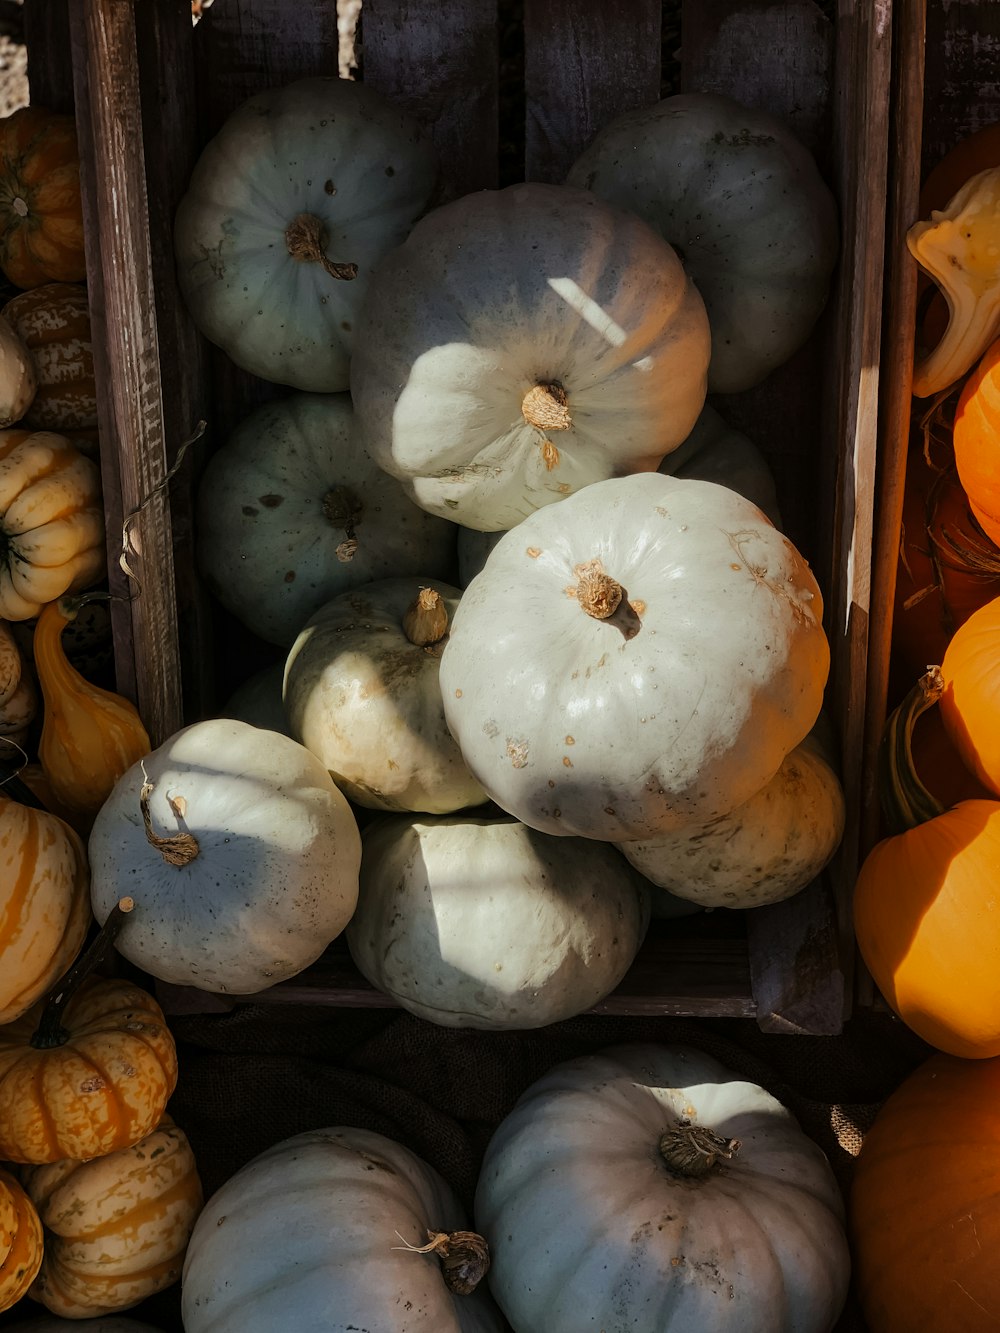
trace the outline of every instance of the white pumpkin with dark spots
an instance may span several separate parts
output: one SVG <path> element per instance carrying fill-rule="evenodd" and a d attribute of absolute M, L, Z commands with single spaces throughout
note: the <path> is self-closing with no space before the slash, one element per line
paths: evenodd
<path fill-rule="evenodd" d="M 291 738 L 230 719 L 210 719 L 184 728 L 123 774 L 97 816 L 89 840 L 92 906 L 100 923 L 122 897 L 133 897 L 135 906 L 115 945 L 124 957 L 162 981 L 218 992 L 248 995 L 295 975 L 311 963 L 344 928 L 357 903 L 361 837 L 349 804 L 317 758 Z"/>
<path fill-rule="evenodd" d="M 334 596 L 370 581 L 411 574 L 448 578 L 455 563 L 456 526 L 425 512 L 409 499 L 400 483 L 380 469 L 364 449 L 348 395 L 294 394 L 253 411 L 209 461 L 200 484 L 196 517 L 198 564 L 209 587 L 220 602 L 259 637 L 287 648 L 312 614 Z"/>
<path fill-rule="evenodd" d="M 541 831 L 620 841 L 648 838 L 665 829 L 722 816 L 758 791 L 808 732 L 819 714 L 829 667 L 821 592 L 804 558 L 755 506 L 728 488 L 707 482 L 644 473 L 594 484 L 560 504 L 539 511 L 503 537 L 463 595 L 440 665 L 445 714 L 470 769 L 494 802 Z"/>

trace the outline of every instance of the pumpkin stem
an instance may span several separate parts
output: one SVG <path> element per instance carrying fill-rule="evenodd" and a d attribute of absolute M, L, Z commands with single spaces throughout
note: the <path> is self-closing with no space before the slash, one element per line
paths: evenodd
<path fill-rule="evenodd" d="M 84 981 L 109 953 L 127 916 L 134 909 L 134 899 L 124 896 L 112 909 L 99 932 L 90 945 L 51 990 L 46 1000 L 37 1029 L 30 1039 L 30 1045 L 36 1049 L 52 1049 L 64 1045 L 69 1038 L 69 1033 L 62 1027 L 61 1019 L 67 1005 Z"/>
<path fill-rule="evenodd" d="M 324 250 L 325 228 L 320 218 L 313 214 L 304 213 L 296 216 L 285 230 L 286 249 L 293 259 L 302 262 L 318 262 L 331 277 L 340 280 L 352 280 L 358 275 L 358 265 L 354 263 L 341 263 L 330 260 Z"/>
<path fill-rule="evenodd" d="M 437 1232 L 428 1230 L 428 1243 L 422 1246 L 413 1246 L 397 1230 L 396 1234 L 404 1245 L 391 1248 L 417 1254 L 435 1253 L 440 1260 L 445 1284 L 455 1294 L 464 1296 L 472 1293 L 490 1268 L 490 1256 L 487 1241 L 480 1235 L 471 1231 Z"/>
<path fill-rule="evenodd" d="M 335 554 L 343 564 L 352 560 L 358 549 L 356 527 L 364 512 L 364 504 L 349 487 L 337 484 L 331 487 L 323 497 L 322 506 L 324 517 L 334 527 L 344 529 L 346 539 L 337 546 Z"/>
<path fill-rule="evenodd" d="M 635 636 L 641 627 L 640 613 L 646 608 L 642 602 L 630 602 L 623 586 L 606 573 L 599 557 L 575 566 L 573 571 L 578 579 L 577 585 L 568 587 L 566 593 L 577 600 L 584 611 L 593 618 L 614 625 L 627 641 Z"/>
<path fill-rule="evenodd" d="M 676 1174 L 689 1178 L 699 1178 L 709 1175 L 721 1161 L 729 1161 L 739 1152 L 742 1145 L 739 1139 L 728 1139 L 707 1128 L 683 1119 L 672 1129 L 664 1132 L 659 1141 L 659 1150 L 668 1168 Z"/>
<path fill-rule="evenodd" d="M 527 423 L 543 431 L 554 431 L 571 429 L 573 423 L 568 407 L 568 397 L 564 388 L 558 381 L 540 382 L 526 392 L 522 402 L 522 415 Z"/>
<path fill-rule="evenodd" d="M 931 666 L 889 717 L 881 740 L 878 759 L 878 782 L 881 805 L 890 834 L 902 833 L 943 813 L 945 808 L 929 791 L 917 775 L 912 753 L 912 733 L 918 718 L 937 703 L 944 690 L 944 680 L 939 666 Z"/>
<path fill-rule="evenodd" d="M 198 856 L 200 848 L 195 836 L 185 829 L 170 835 L 160 835 L 153 830 L 151 814 L 149 808 L 149 800 L 155 785 L 146 778 L 140 790 L 140 808 L 148 842 L 158 850 L 166 863 L 179 867 L 185 866 Z M 185 809 L 183 798 L 167 798 L 177 817 L 182 817 Z"/>
<path fill-rule="evenodd" d="M 433 588 L 421 587 L 417 597 L 404 614 L 403 621 L 403 630 L 408 640 L 417 647 L 429 647 L 439 643 L 448 633 L 448 613 L 440 594 Z"/>

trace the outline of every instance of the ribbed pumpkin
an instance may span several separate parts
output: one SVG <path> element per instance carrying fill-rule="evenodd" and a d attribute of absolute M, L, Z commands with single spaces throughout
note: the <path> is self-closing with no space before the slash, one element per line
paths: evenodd
<path fill-rule="evenodd" d="M 972 614 L 953 634 L 940 664 L 944 688 L 940 703 L 943 724 L 965 765 L 992 792 L 1000 796 L 1000 596 Z"/>
<path fill-rule="evenodd" d="M 22 420 L 31 405 L 37 390 L 36 372 L 30 353 L 8 321 L 0 314 L 0 427 L 7 427 Z"/>
<path fill-rule="evenodd" d="M 60 434 L 14 429 L 0 432 L 0 616 L 13 622 L 33 618 L 45 603 L 93 584 L 106 570 L 104 517 L 98 467 Z"/>
<path fill-rule="evenodd" d="M 159 1123 L 177 1080 L 176 1049 L 159 1007 L 147 992 L 123 980 L 87 978 L 61 1011 L 49 1009 L 54 1021 L 45 1024 L 42 1005 L 0 1030 L 0 1159 L 22 1163 L 51 1163 L 67 1157 L 83 1160 L 113 1152 L 138 1142 Z"/>
<path fill-rule="evenodd" d="M 971 508 L 984 530 L 994 542 L 1000 543 L 1000 338 L 988 349 L 963 388 L 954 419 L 953 438 L 956 465 L 962 485 L 968 495 Z"/>
<path fill-rule="evenodd" d="M 77 282 L 86 276 L 77 138 L 74 116 L 52 112 L 36 106 L 26 106 L 0 121 L 0 269 L 15 286 L 26 290 L 52 281 Z"/>
<path fill-rule="evenodd" d="M 40 763 L 56 800 L 71 811 L 94 816 L 124 772 L 152 749 L 149 737 L 135 707 L 122 696 L 92 684 L 69 663 L 61 644 L 62 629 L 73 620 L 80 603 L 77 599 L 64 598 L 46 605 L 39 615 L 34 633 L 34 660 L 44 702 L 42 731 L 38 749 Z"/>
<path fill-rule="evenodd" d="M 32 403 L 24 416 L 25 423 L 35 429 L 53 430 L 66 434 L 97 430 L 97 401 L 88 297 L 84 286 L 70 283 L 50 283 L 18 295 L 3 307 L 2 314 L 29 352 L 34 368 L 37 387 Z"/>
<path fill-rule="evenodd" d="M 865 1139 L 853 1169 L 849 1213 L 857 1289 L 869 1333 L 994 1333 L 1000 1322 L 1000 1269 L 996 1261 L 1000 1240 L 1000 1119 L 995 1112 L 1000 1094 L 1000 1059 L 971 1061 L 935 1054 L 912 1073 L 883 1105 Z"/>
<path fill-rule="evenodd" d="M 23 1297 L 31 1285 L 42 1261 L 42 1227 L 33 1203 L 17 1180 L 6 1171 L 0 1169 L 0 1312 L 8 1309 Z"/>
<path fill-rule="evenodd" d="M 21 1017 L 65 971 L 82 947 L 91 919 L 86 851 L 79 836 L 55 815 L 13 800 L 0 784 L 0 1024 L 8 1024 Z"/>
<path fill-rule="evenodd" d="M 126 1309 L 179 1280 L 187 1244 L 204 1199 L 193 1153 L 184 1132 L 167 1116 L 154 1131 L 133 1146 L 87 1162 L 65 1160 L 22 1171 L 23 1185 L 36 1207 L 46 1233 L 43 1263 L 29 1294 L 55 1314 L 75 1319 Z"/>

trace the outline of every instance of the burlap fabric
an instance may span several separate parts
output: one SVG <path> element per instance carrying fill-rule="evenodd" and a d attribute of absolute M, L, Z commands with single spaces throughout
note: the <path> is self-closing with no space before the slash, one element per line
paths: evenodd
<path fill-rule="evenodd" d="M 880 1015 L 854 1019 L 839 1038 L 764 1036 L 750 1020 L 696 1021 L 584 1017 L 535 1032 L 486 1034 L 441 1029 L 399 1012 L 249 1006 L 225 1016 L 171 1019 L 181 1052 L 181 1078 L 170 1109 L 191 1139 L 208 1193 L 269 1144 L 307 1129 L 338 1124 L 368 1127 L 407 1143 L 440 1171 L 470 1204 L 479 1163 L 492 1130 L 525 1088 L 555 1062 L 620 1041 L 647 1040 L 695 1044 L 776 1095 L 795 1112 L 803 1128 L 824 1148 L 843 1188 L 849 1187 L 852 1161 L 880 1103 L 928 1053 L 928 1049 L 894 1019 Z M 170 1333 L 181 1333 L 177 1288 L 144 1303 L 133 1312 Z M 838 1325 L 837 1333 L 863 1333 L 864 1326 L 852 1300 Z"/>

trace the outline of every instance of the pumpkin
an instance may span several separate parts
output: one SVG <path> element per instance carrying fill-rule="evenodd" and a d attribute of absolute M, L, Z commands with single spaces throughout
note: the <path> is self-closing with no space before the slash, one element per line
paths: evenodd
<path fill-rule="evenodd" d="M 687 437 L 703 405 L 710 337 L 703 303 L 672 249 L 643 222 L 579 189 L 531 182 L 469 194 L 434 211 L 382 262 L 371 283 L 351 366 L 351 393 L 367 443 L 379 465 L 405 482 L 418 503 L 429 511 L 481 531 L 510 529 L 529 514 L 594 482 L 623 473 L 652 469 Z"/>
<path fill-rule="evenodd" d="M 203 1199 L 195 1160 L 185 1134 L 166 1116 L 156 1128 L 136 1144 L 88 1162 L 65 1160 L 24 1170 L 21 1178 L 45 1229 L 44 1259 L 30 1295 L 57 1315 L 75 1319 L 126 1309 L 180 1280 L 183 1257 Z"/>
<path fill-rule="evenodd" d="M 380 818 L 364 830 L 360 904 L 345 933 L 352 956 L 363 976 L 413 1014 L 443 1026 L 491 1029 L 534 1029 L 582 1013 L 610 993 L 624 977 L 643 939 L 649 919 L 649 893 L 613 848 L 582 839 L 557 839 L 533 831 L 510 816 L 394 817 Z"/>
<path fill-rule="evenodd" d="M 77 989 L 64 984 L 57 995 L 0 1030 L 0 1158 L 19 1163 L 52 1163 L 68 1157 L 82 1161 L 134 1145 L 158 1124 L 178 1078 L 175 1046 L 158 1005 L 144 990 L 125 981 L 86 976 Z"/>
<path fill-rule="evenodd" d="M 803 345 L 825 305 L 838 252 L 837 207 L 811 156 L 784 122 L 763 109 L 746 107 L 729 98 L 711 93 L 683 93 L 623 114 L 604 128 L 569 170 L 568 183 L 590 189 L 616 206 L 634 211 L 674 245 L 705 301 L 712 333 L 709 391 L 730 394 L 753 387 Z"/>
<path fill-rule="evenodd" d="M 0 1169 L 0 1312 L 7 1310 L 25 1295 L 34 1280 L 42 1261 L 43 1246 L 42 1227 L 33 1203 L 17 1180 L 8 1172 Z"/>
<path fill-rule="evenodd" d="M 715 409 L 706 404 L 686 441 L 661 461 L 658 471 L 667 475 L 705 480 L 728 486 L 758 506 L 776 527 L 781 527 L 774 477 L 762 453 L 746 436 L 730 427 Z M 464 589 L 482 568 L 490 552 L 502 536 L 502 532 L 485 533 L 473 529 L 458 528 L 459 583 Z"/>
<path fill-rule="evenodd" d="M 910 739 L 916 718 L 939 699 L 944 687 L 940 671 L 932 671 L 916 686 L 889 719 L 881 751 L 880 795 L 890 832 L 868 854 L 861 867 L 854 890 L 854 927 L 860 953 L 883 997 L 900 1018 L 929 1045 L 963 1058 L 980 1059 L 1000 1054 L 1000 976 L 994 963 L 1000 948 L 1000 896 L 1000 801 L 970 799 L 945 809 L 926 788 L 913 767 Z"/>
<path fill-rule="evenodd" d="M 913 224 L 906 234 L 907 245 L 914 259 L 939 287 L 948 305 L 949 321 L 938 343 L 930 351 L 918 354 L 913 373 L 912 393 L 919 398 L 928 397 L 948 388 L 970 370 L 1000 333 L 1000 264 L 996 261 L 1000 239 L 1000 165 L 985 169 L 966 181 L 944 209 L 932 211 L 930 218 Z"/>
<path fill-rule="evenodd" d="M 617 844 L 630 863 L 648 880 L 678 896 L 708 907 L 747 908 L 780 901 L 808 886 L 829 862 L 842 839 L 846 810 L 843 790 L 826 748 L 812 732 L 785 757 L 774 777 L 756 794 L 730 812 L 704 824 L 696 823 L 643 840 Z"/>
<path fill-rule="evenodd" d="M 88 296 L 84 286 L 70 283 L 51 283 L 21 293 L 3 307 L 2 316 L 12 327 L 20 341 L 28 350 L 38 387 L 25 418 L 25 424 L 35 429 L 53 430 L 68 435 L 95 431 L 98 425 L 97 400 Z"/>
<path fill-rule="evenodd" d="M 0 432 L 0 617 L 15 622 L 35 617 L 44 603 L 94 584 L 106 570 L 104 519 L 98 467 L 58 434 L 14 429 Z"/>
<path fill-rule="evenodd" d="M 969 616 L 951 638 L 940 666 L 944 687 L 939 706 L 944 727 L 967 768 L 993 793 L 1000 796 L 1000 734 L 997 729 L 1000 706 L 1000 597 L 996 597 Z"/>
<path fill-rule="evenodd" d="M 122 696 L 88 682 L 69 662 L 60 642 L 63 628 L 73 621 L 79 607 L 79 599 L 63 598 L 45 605 L 38 616 L 33 639 L 35 665 L 44 703 L 42 729 L 38 747 L 39 760 L 55 800 L 71 811 L 89 817 L 95 815 L 124 771 L 152 748 L 149 737 L 134 705 Z"/>
<path fill-rule="evenodd" d="M 399 243 L 427 204 L 438 177 L 435 153 L 416 123 L 366 85 L 331 77 L 305 79 L 257 94 L 233 113 L 200 156 L 176 215 L 174 238 L 181 291 L 196 326 L 240 367 L 264 379 L 315 392 L 335 392 L 348 388 L 348 367 L 359 313 L 373 270 L 386 252 Z"/>
<path fill-rule="evenodd" d="M 475 1219 L 491 1248 L 490 1287 L 517 1333 L 580 1333 L 584 1318 L 593 1330 L 640 1329 L 668 1333 L 829 1333 L 846 1298 L 850 1266 L 839 1189 L 825 1157 L 776 1098 L 701 1052 L 685 1047 L 648 1044 L 614 1047 L 559 1064 L 529 1087 L 496 1130 L 486 1150 L 475 1198 Z"/>
<path fill-rule="evenodd" d="M 461 595 L 458 589 L 436 580 L 401 578 L 370 584 L 332 599 L 307 622 L 287 657 L 284 681 L 284 702 L 291 734 L 316 755 L 351 800 L 367 808 L 443 813 L 482 803 L 487 796 L 469 771 L 444 718 L 439 680 L 441 654 Z"/>
<path fill-rule="evenodd" d="M 968 496 L 971 510 L 987 535 L 996 543 L 1000 543 L 1000 338 L 987 349 L 975 370 L 963 387 L 953 423 L 953 440 L 956 466 L 961 483 Z"/>
<path fill-rule="evenodd" d="M 79 836 L 55 815 L 10 798 L 5 773 L 0 781 L 0 1025 L 12 1022 L 30 1009 L 66 970 L 81 949 L 91 922 L 88 870 L 85 849 Z"/>
<path fill-rule="evenodd" d="M 0 427 L 7 427 L 22 419 L 30 407 L 37 391 L 37 383 L 35 369 L 29 352 L 7 319 L 0 313 Z"/>
<path fill-rule="evenodd" d="M 290 735 L 282 697 L 285 662 L 282 660 L 256 672 L 245 680 L 232 694 L 220 711 L 221 716 L 236 719 L 264 729 Z"/>
<path fill-rule="evenodd" d="M 830 662 L 818 585 L 801 556 L 753 505 L 726 487 L 650 473 L 599 482 L 554 507 L 539 511 L 503 537 L 462 597 L 440 665 L 445 715 L 470 770 L 497 804 L 535 829 L 620 842 L 641 840 L 694 821 L 704 823 L 725 814 L 759 791 L 817 720 Z"/>
<path fill-rule="evenodd" d="M 272 1146 L 238 1171 L 210 1198 L 196 1224 L 187 1252 L 182 1281 L 182 1316 L 185 1333 L 268 1333 L 290 1324 L 299 1333 L 345 1333 L 349 1330 L 391 1330 L 395 1333 L 501 1333 L 503 1324 L 485 1289 L 475 1290 L 489 1259 L 480 1237 L 468 1232 L 462 1210 L 443 1177 L 410 1150 L 380 1134 L 361 1129 L 336 1127 L 309 1131 Z"/>
<path fill-rule="evenodd" d="M 161 980 L 217 992 L 252 993 L 292 976 L 314 961 L 346 924 L 357 901 L 360 837 L 352 810 L 318 759 L 290 738 L 231 719 L 210 719 L 182 729 L 124 773 L 97 815 L 89 841 L 93 913 L 102 923 L 120 898 L 141 885 L 142 910 L 127 922 L 117 947 L 126 958 Z"/>
<path fill-rule="evenodd" d="M 54 113 L 37 106 L 25 106 L 0 120 L 0 269 L 15 286 L 26 290 L 51 281 L 77 282 L 86 276 L 78 149 L 74 116 Z"/>
<path fill-rule="evenodd" d="M 200 568 L 212 592 L 240 621 L 265 640 L 288 647 L 310 616 L 332 597 L 374 580 L 410 574 L 447 578 L 454 563 L 455 527 L 414 506 L 398 482 L 376 466 L 362 447 L 348 395 L 295 395 L 254 411 L 210 461 L 201 481 L 196 519 Z"/>
<path fill-rule="evenodd" d="M 0 619 L 0 763 L 6 758 L 4 740 L 12 745 L 23 746 L 30 726 L 36 715 L 38 698 L 33 677 L 9 625 Z"/>
<path fill-rule="evenodd" d="M 870 1333 L 929 1333 L 943 1329 L 982 1333 L 995 1329 L 1000 1315 L 1000 1279 L 994 1259 L 1000 1239 L 1000 1193 L 995 1186 L 1000 1168 L 1000 1137 L 995 1108 L 1000 1089 L 1000 1059 L 968 1061 L 937 1053 L 920 1065 L 882 1105 L 853 1165 L 849 1212 L 857 1291 Z"/>

